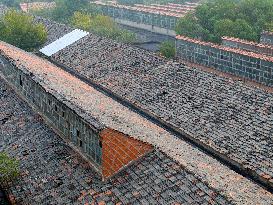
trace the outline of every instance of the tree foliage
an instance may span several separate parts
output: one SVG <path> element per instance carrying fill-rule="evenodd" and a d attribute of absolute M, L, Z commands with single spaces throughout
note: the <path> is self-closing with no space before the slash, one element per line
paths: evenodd
<path fill-rule="evenodd" d="M 264 30 L 269 30 L 273 29 L 273 0 L 212 0 L 197 7 L 195 13 L 191 13 L 180 19 L 177 25 L 176 30 L 177 34 L 178 34 L 213 42 L 220 42 L 222 36 L 231 36 L 249 40 L 258 41 L 260 33 Z"/>
<path fill-rule="evenodd" d="M 90 4 L 88 0 L 56 0 L 56 6 L 52 11 L 52 18 L 57 21 L 67 23 L 69 22 L 71 16 L 77 11 L 87 11 L 90 5 Z"/>
<path fill-rule="evenodd" d="M 175 43 L 171 41 L 165 41 L 161 43 L 160 46 L 160 54 L 161 54 L 167 58 L 174 58 L 175 56 Z"/>
<path fill-rule="evenodd" d="M 110 17 L 101 15 L 92 15 L 86 14 L 79 12 L 75 12 L 71 19 L 71 24 L 76 27 L 87 31 L 90 31 L 97 34 L 98 35 L 107 37 L 119 41 L 129 43 L 133 42 L 135 39 L 135 35 L 132 33 L 125 30 L 119 28 L 118 26 Z"/>
<path fill-rule="evenodd" d="M 18 161 L 14 159 L 9 157 L 6 153 L 0 152 L 0 184 L 2 188 L 7 188 L 5 187 L 9 185 L 8 184 L 14 181 L 19 175 L 19 163 Z"/>
<path fill-rule="evenodd" d="M 0 40 L 2 40 L 25 50 L 30 51 L 38 47 L 44 43 L 46 41 L 47 37 L 47 33 L 45 28 L 44 25 L 40 24 L 35 24 L 33 21 L 33 17 L 23 13 L 14 10 L 10 10 L 5 14 L 1 20 L 0 25 L 1 25 Z"/>

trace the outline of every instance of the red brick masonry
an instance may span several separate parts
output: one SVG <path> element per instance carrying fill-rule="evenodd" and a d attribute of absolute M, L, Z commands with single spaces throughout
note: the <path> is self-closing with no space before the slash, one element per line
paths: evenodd
<path fill-rule="evenodd" d="M 100 134 L 102 141 L 102 175 L 104 179 L 111 177 L 131 162 L 136 160 L 152 150 L 153 148 L 152 146 L 146 143 L 139 141 L 119 132 L 108 128 L 103 130 Z"/>

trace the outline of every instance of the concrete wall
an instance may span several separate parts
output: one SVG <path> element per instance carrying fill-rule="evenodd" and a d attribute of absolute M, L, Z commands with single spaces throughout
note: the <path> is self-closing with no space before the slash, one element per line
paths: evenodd
<path fill-rule="evenodd" d="M 106 15 L 111 17 L 117 22 L 124 25 L 131 26 L 137 28 L 144 29 L 149 31 L 166 35 L 175 36 L 175 34 L 174 30 L 177 23 L 178 19 L 177 17 L 168 16 L 164 15 L 154 14 L 137 11 L 127 9 L 123 8 L 119 8 L 108 5 L 108 6 L 101 5 L 97 5 L 97 6 L 103 15 Z"/>
<path fill-rule="evenodd" d="M 102 149 L 99 134 L 99 130 L 97 130 L 89 124 L 72 110 L 65 105 L 50 94 L 41 86 L 32 79 L 30 74 L 24 73 L 20 70 L 11 65 L 7 60 L 0 55 L 0 70 L 4 76 L 16 89 L 21 95 L 23 95 L 30 105 L 31 105 L 41 113 L 47 120 L 67 141 L 72 142 L 74 146 L 82 152 L 87 158 L 91 160 L 94 165 L 100 170 L 102 159 Z"/>
<path fill-rule="evenodd" d="M 269 32 L 265 32 L 261 34 L 261 37 L 260 42 L 264 44 L 273 45 L 273 33 Z"/>
<path fill-rule="evenodd" d="M 177 39 L 176 42 L 176 54 L 178 58 L 186 60 L 195 63 L 214 68 L 221 71 L 229 73 L 248 79 L 253 80 L 266 85 L 273 86 L 273 62 L 271 62 L 257 58 L 244 55 L 216 47 L 201 44 L 197 42 L 195 43 L 187 40 Z"/>

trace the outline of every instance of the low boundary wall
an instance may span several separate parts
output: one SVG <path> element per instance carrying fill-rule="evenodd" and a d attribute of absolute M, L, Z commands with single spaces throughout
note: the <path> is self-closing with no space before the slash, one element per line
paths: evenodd
<path fill-rule="evenodd" d="M 245 51 L 238 49 L 231 48 L 201 41 L 181 36 L 176 36 L 176 56 L 181 59 L 186 60 L 190 62 L 202 65 L 209 67 L 238 76 L 261 83 L 269 86 L 273 86 L 273 57 L 263 55 Z"/>

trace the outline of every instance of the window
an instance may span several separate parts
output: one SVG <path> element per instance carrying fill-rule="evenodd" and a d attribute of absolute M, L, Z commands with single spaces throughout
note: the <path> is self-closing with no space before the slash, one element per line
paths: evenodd
<path fill-rule="evenodd" d="M 19 79 L 20 86 L 23 86 L 23 82 L 22 77 L 20 74 Z"/>
<path fill-rule="evenodd" d="M 65 113 L 66 112 L 62 111 L 62 117 L 65 117 Z"/>
<path fill-rule="evenodd" d="M 51 105 L 51 101 L 52 100 L 48 99 L 48 105 Z"/>
<path fill-rule="evenodd" d="M 221 59 L 224 59 L 224 57 L 222 53 L 220 56 Z"/>
<path fill-rule="evenodd" d="M 256 65 L 257 69 L 260 69 L 260 62 L 257 62 L 257 67 Z"/>
<path fill-rule="evenodd" d="M 82 140 L 79 140 L 79 146 L 82 147 L 83 145 Z"/>
<path fill-rule="evenodd" d="M 57 113 L 58 109 L 57 104 L 56 106 L 55 104 L 54 109 Z"/>

